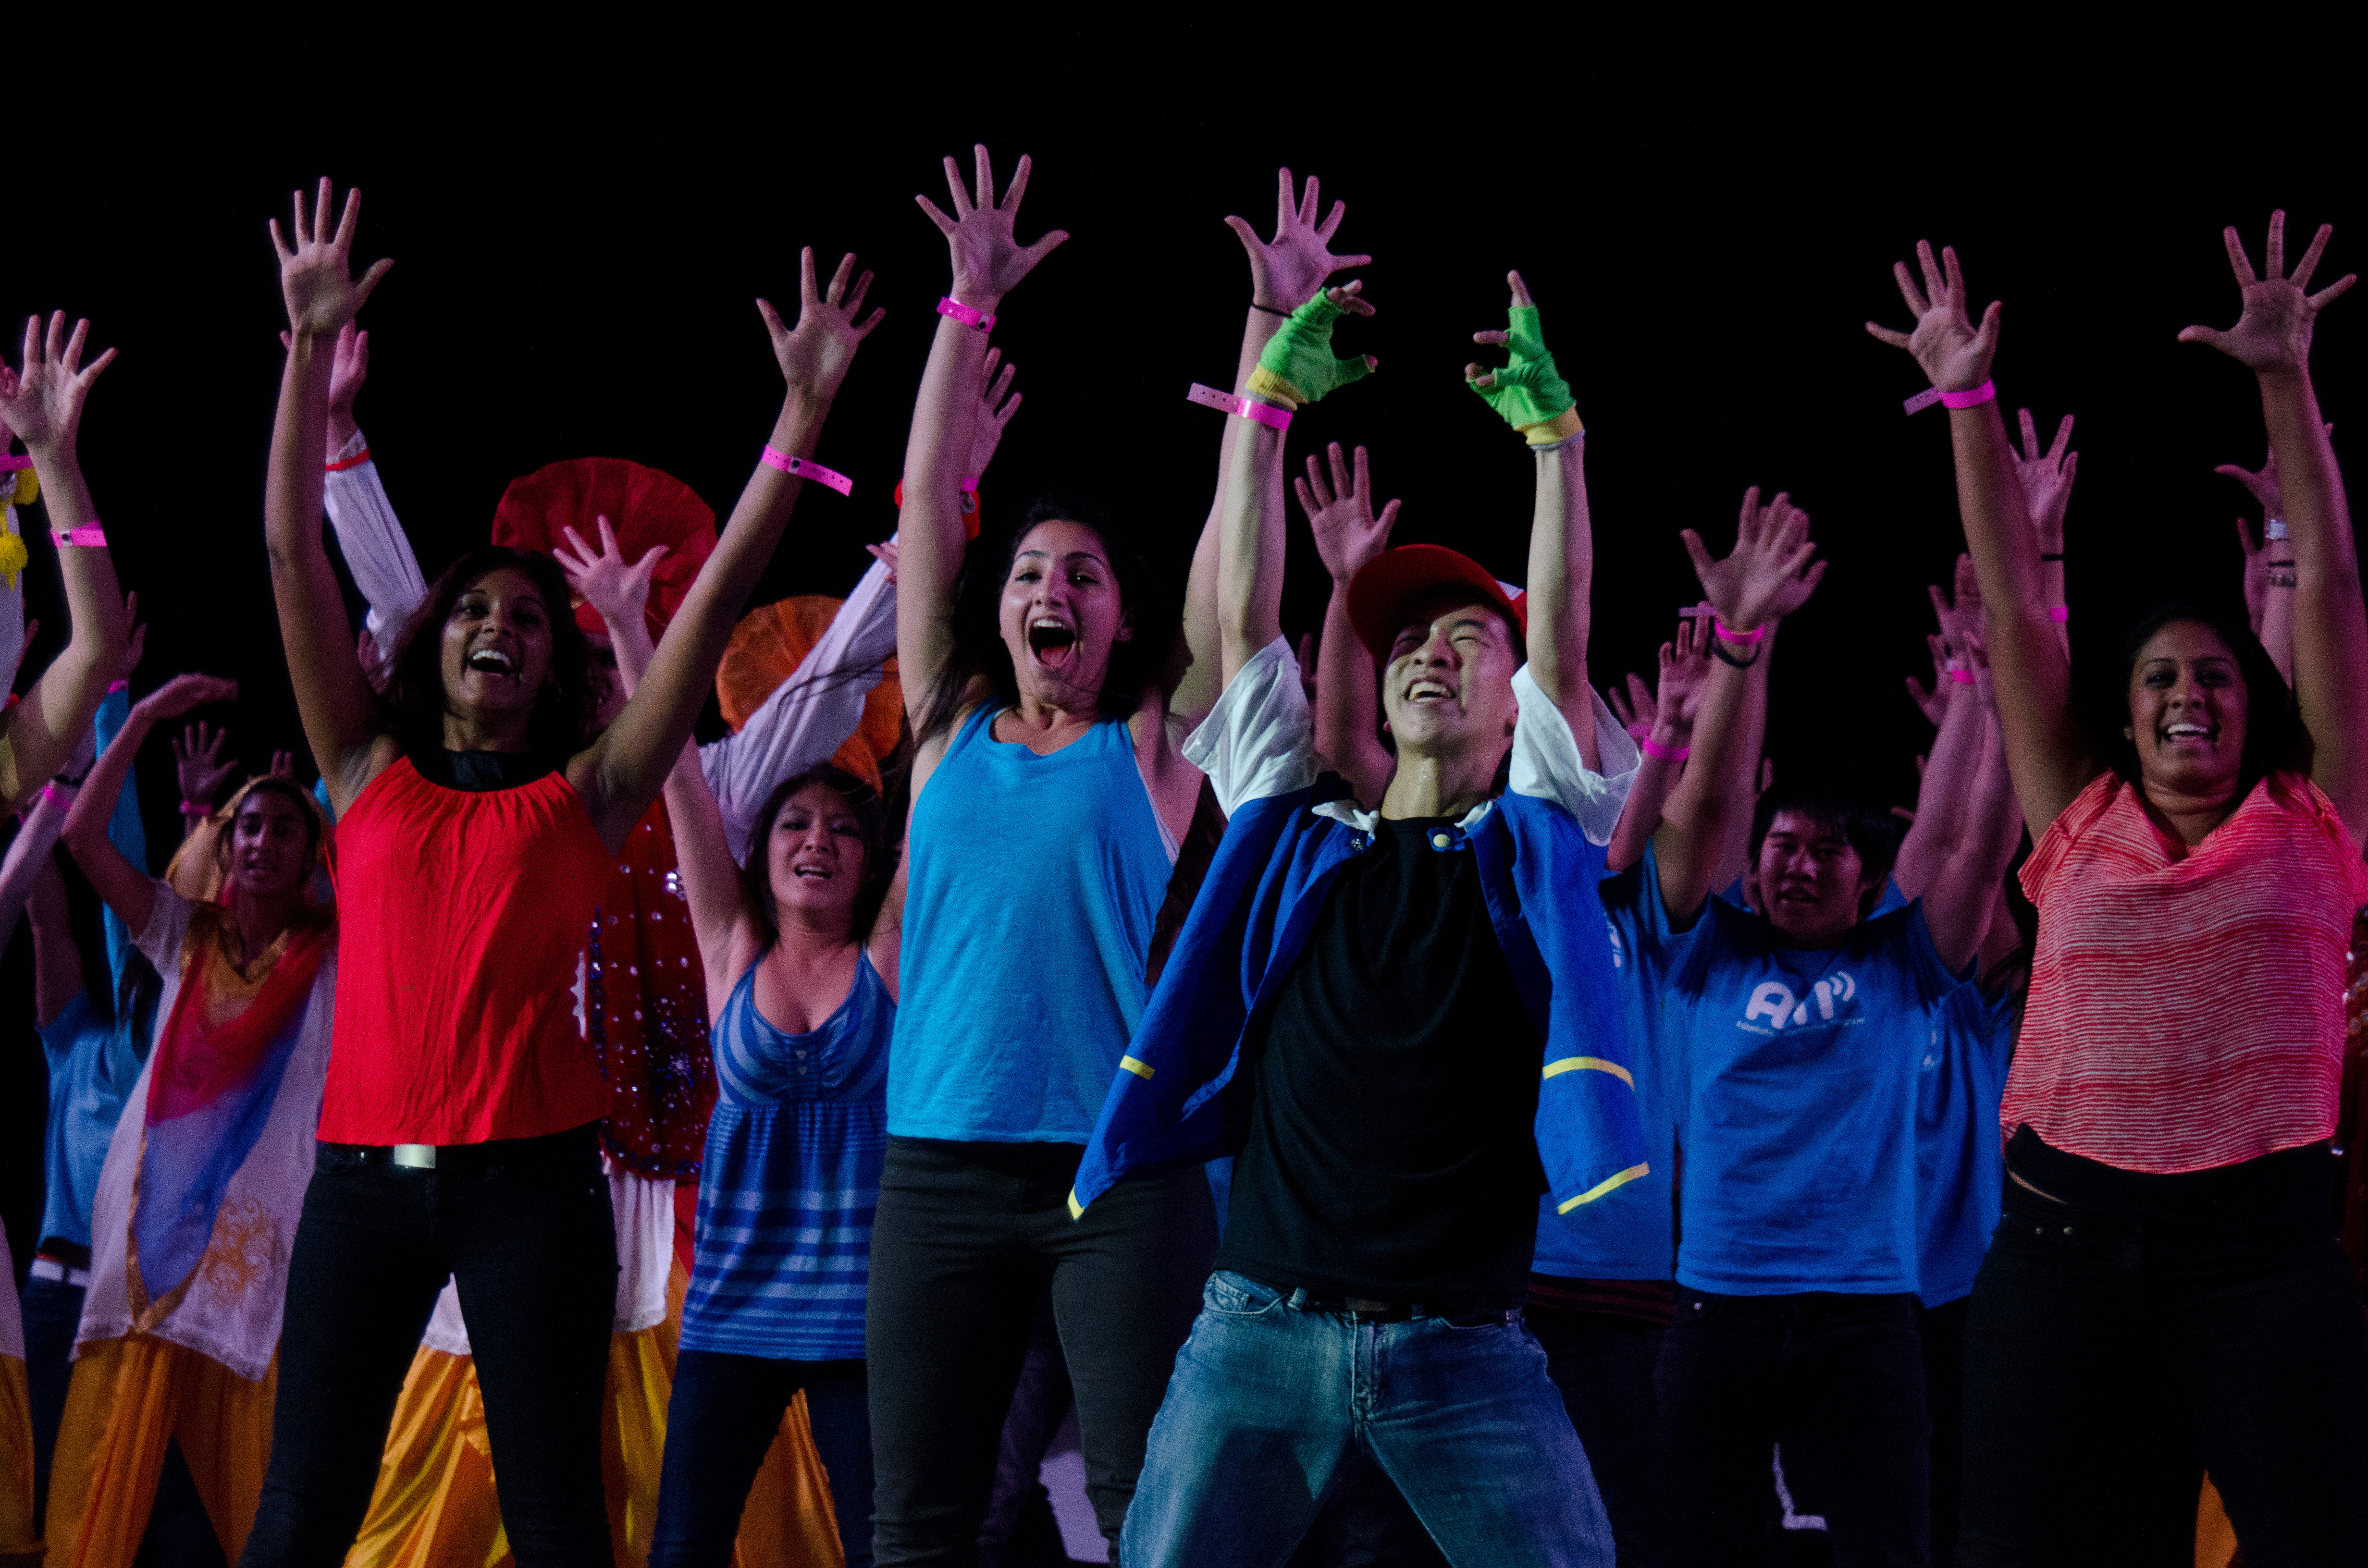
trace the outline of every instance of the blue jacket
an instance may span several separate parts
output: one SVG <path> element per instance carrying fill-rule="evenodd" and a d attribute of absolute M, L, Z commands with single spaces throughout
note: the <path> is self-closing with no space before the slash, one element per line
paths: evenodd
<path fill-rule="evenodd" d="M 1244 803 L 1232 818 L 1101 1110 L 1069 1199 L 1074 1215 L 1128 1174 L 1233 1154 L 1242 1146 L 1249 1118 L 1249 1075 L 1241 1072 L 1243 1045 L 1265 1019 L 1315 926 L 1336 871 L 1372 843 L 1372 835 L 1310 808 L 1347 796 L 1344 781 L 1326 774 L 1311 788 Z M 1488 914 L 1522 999 L 1546 1042 L 1535 1135 L 1555 1208 L 1562 1214 L 1649 1174 L 1608 927 L 1594 892 L 1606 855 L 1556 801 L 1507 792 L 1469 829 L 1442 829 L 1448 850 L 1474 853 Z"/>

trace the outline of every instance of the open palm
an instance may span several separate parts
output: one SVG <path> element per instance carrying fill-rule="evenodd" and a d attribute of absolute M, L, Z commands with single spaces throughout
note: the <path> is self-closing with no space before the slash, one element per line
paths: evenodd
<path fill-rule="evenodd" d="M 855 320 L 874 277 L 868 269 L 855 277 L 855 254 L 845 254 L 826 290 L 818 288 L 812 246 L 800 251 L 800 314 L 794 326 L 786 325 L 769 301 L 756 301 L 771 337 L 778 363 L 791 392 L 824 403 L 835 397 L 860 345 L 882 320 L 885 311 L 876 309 L 860 324 Z"/>
<path fill-rule="evenodd" d="M 948 240 L 952 266 L 952 296 L 966 304 L 987 312 L 1042 260 L 1068 237 L 1065 231 L 1052 231 L 1029 246 L 1016 240 L 1016 218 L 1032 170 L 1032 160 L 1021 157 L 1000 203 L 996 200 L 993 167 L 986 147 L 974 145 L 974 188 L 965 191 L 958 164 L 950 156 L 943 160 L 953 211 L 951 217 L 924 196 L 915 199 Z"/>
<path fill-rule="evenodd" d="M 39 316 L 28 318 L 23 342 L 22 369 L 14 370 L 0 363 L 0 420 L 31 449 L 72 448 L 89 386 L 116 357 L 111 347 L 85 368 L 81 363 L 88 329 L 87 320 L 76 321 L 69 335 L 63 312 L 52 313 L 45 333 Z"/>
<path fill-rule="evenodd" d="M 1308 458 L 1306 477 L 1293 481 L 1297 497 L 1307 513 L 1320 559 L 1336 580 L 1346 580 L 1385 549 L 1401 504 L 1393 499 L 1376 515 L 1373 508 L 1368 454 L 1361 445 L 1354 450 L 1353 466 L 1346 460 L 1338 442 L 1328 447 L 1328 475 L 1315 455 Z"/>
<path fill-rule="evenodd" d="M 2333 231 L 2323 223 L 2289 276 L 2284 269 L 2284 211 L 2277 210 L 2271 216 L 2265 253 L 2266 276 L 2257 276 L 2236 228 L 2224 229 L 2224 244 L 2240 290 L 2241 317 L 2226 330 L 2193 324 L 2179 333 L 2179 341 L 2205 343 L 2260 373 L 2301 369 L 2307 359 L 2317 313 L 2350 289 L 2357 278 L 2350 273 L 2313 295 L 2305 291 Z"/>
<path fill-rule="evenodd" d="M 324 176 L 309 211 L 302 190 L 292 196 L 292 244 L 283 235 L 275 219 L 268 227 L 280 266 L 282 290 L 291 330 L 317 336 L 334 336 L 353 318 L 393 265 L 392 259 L 381 258 L 358 280 L 351 276 L 350 255 L 358 224 L 361 193 L 350 189 L 334 233 L 327 227 L 333 198 L 332 181 Z"/>

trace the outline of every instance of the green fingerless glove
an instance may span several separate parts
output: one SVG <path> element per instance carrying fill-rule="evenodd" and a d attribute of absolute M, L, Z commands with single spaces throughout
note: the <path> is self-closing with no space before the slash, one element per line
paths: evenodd
<path fill-rule="evenodd" d="M 1552 445 L 1579 434 L 1583 428 L 1575 412 L 1575 400 L 1541 336 L 1536 306 L 1515 306 L 1508 308 L 1508 364 L 1493 371 L 1493 385 L 1467 380 L 1473 390 L 1533 445 Z"/>
<path fill-rule="evenodd" d="M 1345 312 L 1332 302 L 1327 293 L 1321 292 L 1294 311 L 1267 345 L 1247 384 L 1247 391 L 1293 408 L 1317 401 L 1337 388 L 1365 377 L 1370 371 L 1363 355 L 1335 358 L 1330 351 L 1333 323 Z"/>

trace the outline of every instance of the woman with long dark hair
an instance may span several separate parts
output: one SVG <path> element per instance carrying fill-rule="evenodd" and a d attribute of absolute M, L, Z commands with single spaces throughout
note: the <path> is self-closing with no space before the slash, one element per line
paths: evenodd
<path fill-rule="evenodd" d="M 253 1564 L 338 1561 L 366 1510 L 393 1403 L 443 1279 L 455 1278 L 483 1391 L 507 1536 L 520 1564 L 605 1560 L 611 1549 L 601 1503 L 599 1409 L 615 1285 L 616 1247 L 597 1139 L 609 1092 L 575 1023 L 571 990 L 584 934 L 617 853 L 682 749 L 740 605 L 779 540 L 837 386 L 878 315 L 856 324 L 868 282 L 846 257 L 825 292 L 805 253 L 796 327 L 759 301 L 789 390 L 760 465 L 659 647 L 636 697 L 596 740 L 586 649 L 560 570 L 548 557 L 495 547 L 470 552 L 438 576 L 402 639 L 382 699 L 365 681 L 320 533 L 323 446 L 334 342 L 392 263 L 350 276 L 357 196 L 332 230 L 328 181 L 309 210 L 300 192 L 292 237 L 272 226 L 291 331 L 266 494 L 267 550 L 299 709 L 339 816 L 336 868 L 345 937 L 335 1052 L 324 1096 L 319 1162 L 294 1244 L 269 1474 L 245 1560 Z"/>
<path fill-rule="evenodd" d="M 1975 321 L 1955 253 L 1918 244 L 1921 276 L 1896 267 L 1914 331 L 1868 330 L 1913 354 L 1950 413 L 1961 507 L 1988 617 L 1987 643 L 2014 786 L 2035 846 L 2020 877 L 2040 916 L 2025 1017 L 2000 1109 L 2009 1166 L 2003 1216 L 1975 1284 L 1965 1329 L 1963 1563 L 2191 1562 L 2201 1471 L 2216 1483 L 2249 1562 L 2368 1561 L 2368 1324 L 2329 1220 L 2329 1155 L 2345 1043 L 2342 997 L 2354 911 L 2368 899 L 2368 625 L 2351 520 L 2306 363 L 2316 315 L 2353 280 L 2307 292 L 2329 231 L 2323 227 L 2289 276 L 2281 212 L 2270 222 L 2266 276 L 2257 276 L 2234 229 L 2224 235 L 2244 307 L 2233 328 L 2185 330 L 2255 371 L 2291 534 L 2292 573 L 2268 589 L 2294 596 L 2294 690 L 2241 619 L 2192 605 L 2166 606 L 2138 625 L 2125 649 L 2119 744 L 2095 745 L 2075 718 L 2068 659 L 2042 590 L 2041 560 L 1990 377 L 2000 306 Z"/>

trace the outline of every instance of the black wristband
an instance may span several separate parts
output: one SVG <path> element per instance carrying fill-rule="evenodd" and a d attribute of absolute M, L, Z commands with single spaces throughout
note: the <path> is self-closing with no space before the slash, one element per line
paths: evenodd
<path fill-rule="evenodd" d="M 2060 551 L 2052 553 L 2043 552 L 2040 557 L 2042 562 L 2062 562 L 2066 559 L 2065 553 Z"/>
<path fill-rule="evenodd" d="M 1736 669 L 1748 669 L 1758 662 L 1761 652 L 1760 647 L 1755 645 L 1749 658 L 1737 658 L 1727 652 L 1721 638 L 1714 634 L 1711 641 L 1711 652 L 1715 658 Z"/>
<path fill-rule="evenodd" d="M 1288 319 L 1293 313 L 1290 311 L 1264 305 L 1253 300 L 1250 303 L 1251 309 Z"/>

